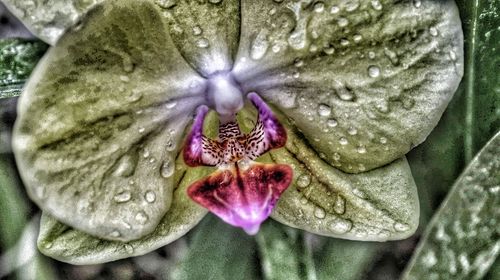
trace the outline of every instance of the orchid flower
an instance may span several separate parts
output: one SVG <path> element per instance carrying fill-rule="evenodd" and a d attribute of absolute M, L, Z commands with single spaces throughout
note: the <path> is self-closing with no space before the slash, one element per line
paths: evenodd
<path fill-rule="evenodd" d="M 79 264 L 98 263 L 146 253 L 179 238 L 193 227 L 210 211 L 226 222 L 254 235 L 269 216 L 287 225 L 318 234 L 347 239 L 380 241 L 400 239 L 410 236 L 418 227 L 419 207 L 416 188 L 404 154 L 423 141 L 437 123 L 457 87 L 463 73 L 463 48 L 461 23 L 453 0 L 384 1 L 380 0 L 318 1 L 225 0 L 191 1 L 106 0 L 78 10 L 71 1 L 50 20 L 27 23 L 53 45 L 33 73 L 19 101 L 13 143 L 17 164 L 29 195 L 43 211 L 38 244 L 42 252 L 59 260 Z M 14 11 L 28 9 L 18 2 L 7 0 Z M 35 8 L 49 13 L 55 8 L 41 5 Z"/>

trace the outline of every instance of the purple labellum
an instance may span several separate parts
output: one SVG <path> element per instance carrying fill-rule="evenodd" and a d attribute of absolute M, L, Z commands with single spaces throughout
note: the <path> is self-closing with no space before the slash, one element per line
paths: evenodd
<path fill-rule="evenodd" d="M 191 131 L 187 137 L 184 149 L 184 159 L 187 165 L 193 167 L 202 165 L 209 166 L 217 166 L 219 170 L 204 178 L 192 184 L 188 189 L 188 194 L 192 199 L 212 212 L 231 225 L 242 227 L 248 234 L 255 234 L 258 230 L 260 225 L 270 214 L 281 194 L 290 185 L 293 175 L 292 169 L 288 165 L 274 164 L 259 164 L 252 161 L 269 150 L 284 146 L 287 139 L 286 131 L 267 105 L 256 93 L 251 93 L 247 96 L 258 111 L 258 119 L 256 125 L 249 134 L 243 134 L 234 118 L 220 123 L 219 128 L 219 136 L 217 140 L 209 139 L 202 134 L 204 119 L 208 111 L 207 106 L 201 106 L 198 110 Z"/>
<path fill-rule="evenodd" d="M 243 228 L 249 234 L 256 234 L 262 222 L 267 219 L 283 191 L 288 187 L 292 180 L 292 170 L 288 165 L 274 164 L 254 164 L 243 172 L 236 164 L 229 170 L 220 170 L 203 179 L 192 184 L 188 189 L 188 194 L 193 200 L 209 210 L 226 222 L 234 226 Z"/>

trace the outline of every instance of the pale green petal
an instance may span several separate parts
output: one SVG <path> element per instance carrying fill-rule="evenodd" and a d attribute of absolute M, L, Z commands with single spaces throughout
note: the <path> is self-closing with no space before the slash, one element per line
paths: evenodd
<path fill-rule="evenodd" d="M 156 228 L 154 232 L 139 239 L 126 243 L 118 241 L 109 241 L 98 238 L 74 229 L 59 222 L 48 214 L 42 216 L 40 232 L 38 239 L 38 248 L 46 255 L 58 260 L 74 264 L 95 264 L 133 256 L 142 255 L 174 241 L 182 236 L 197 224 L 205 215 L 207 211 L 192 201 L 187 195 L 186 188 L 194 181 L 201 177 L 208 175 L 212 170 L 208 168 L 190 168 L 186 170 L 182 163 L 178 158 L 177 163 L 182 168 L 176 168 L 175 182 L 179 182 L 174 194 L 172 206 Z"/>
<path fill-rule="evenodd" d="M 163 15 L 168 19 L 169 25 L 169 30 L 174 42 L 187 61 L 205 77 L 218 71 L 231 70 L 238 46 L 240 27 L 240 1 L 228 0 L 191 1 L 155 0 L 157 4 L 165 9 Z"/>
<path fill-rule="evenodd" d="M 1 0 L 13 14 L 21 20 L 30 31 L 41 39 L 50 44 L 54 45 L 66 29 L 78 23 L 81 18 L 93 5 L 103 0 Z"/>
<path fill-rule="evenodd" d="M 237 78 L 248 91 L 256 91 L 281 109 L 303 133 L 310 146 L 324 155 L 327 162 L 346 172 L 357 173 L 387 164 L 403 156 L 413 147 L 423 141 L 436 124 L 458 85 L 463 73 L 463 39 L 460 20 L 456 6 L 453 0 L 391 1 L 366 0 L 352 1 L 262 1 L 244 0 L 242 4 L 242 34 L 234 71 Z"/>
<path fill-rule="evenodd" d="M 260 161 L 286 164 L 293 168 L 294 181 L 281 197 L 271 217 L 287 225 L 325 236 L 357 240 L 379 241 L 394 240 L 406 238 L 413 234 L 418 227 L 419 215 L 419 206 L 417 190 L 408 163 L 404 157 L 384 166 L 358 174 L 351 174 L 343 172 L 332 166 L 322 159 L 308 144 L 299 132 L 283 121 L 287 129 L 288 141 L 284 148 L 269 151 L 269 155 L 261 157 Z M 241 111 L 240 118 L 246 127 L 250 126 L 252 111 Z"/>
<path fill-rule="evenodd" d="M 70 226 L 106 239 L 127 241 L 139 238 L 153 231 L 170 206 L 173 188 L 174 159 L 180 149 L 185 126 L 189 124 L 193 110 L 204 98 L 202 94 L 203 81 L 181 57 L 169 36 L 160 8 L 146 1 L 110 1 L 92 10 L 81 26 L 65 34 L 54 48 L 50 50 L 35 70 L 27 85 L 19 102 L 18 116 L 13 137 L 14 149 L 20 173 L 30 196 L 44 211 Z"/>

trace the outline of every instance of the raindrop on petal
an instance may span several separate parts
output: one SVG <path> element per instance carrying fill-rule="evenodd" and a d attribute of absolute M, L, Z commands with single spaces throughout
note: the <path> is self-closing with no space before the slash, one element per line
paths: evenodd
<path fill-rule="evenodd" d="M 135 219 L 136 221 L 141 224 L 145 224 L 148 220 L 149 218 L 147 214 L 143 211 L 140 211 L 136 214 Z"/>
<path fill-rule="evenodd" d="M 318 206 L 316 208 L 315 206 L 314 212 L 314 216 L 319 219 L 324 219 L 326 215 L 326 213 L 324 209 Z"/>
<path fill-rule="evenodd" d="M 128 191 L 122 191 L 118 193 L 113 197 L 113 199 L 114 201 L 120 203 L 126 202 L 130 200 L 131 198 L 131 193 Z"/>
<path fill-rule="evenodd" d="M 149 203 L 153 203 L 156 199 L 156 196 L 154 192 L 152 191 L 147 191 L 144 196 L 145 200 Z"/>

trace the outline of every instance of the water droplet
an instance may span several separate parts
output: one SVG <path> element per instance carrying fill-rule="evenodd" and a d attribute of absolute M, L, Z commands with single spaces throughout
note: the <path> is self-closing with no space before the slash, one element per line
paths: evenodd
<path fill-rule="evenodd" d="M 421 6 L 421 0 L 414 0 L 413 3 L 416 8 L 422 7 Z"/>
<path fill-rule="evenodd" d="M 45 198 L 46 192 L 46 190 L 44 186 L 42 185 L 37 185 L 39 186 L 35 187 L 35 194 L 38 198 L 42 199 Z"/>
<path fill-rule="evenodd" d="M 314 8 L 313 8 L 316 13 L 321 13 L 323 12 L 325 7 L 324 3 L 320 2 L 316 2 L 318 3 L 314 4 Z"/>
<path fill-rule="evenodd" d="M 348 143 L 348 142 L 347 138 L 343 137 L 342 136 L 339 140 L 339 143 L 342 145 L 347 145 Z"/>
<path fill-rule="evenodd" d="M 298 187 L 301 188 L 305 188 L 309 186 L 311 182 L 311 180 L 310 176 L 306 174 L 303 174 L 298 177 L 296 182 Z"/>
<path fill-rule="evenodd" d="M 362 40 L 362 36 L 359 34 L 355 34 L 353 37 L 353 41 L 356 43 L 358 43 Z"/>
<path fill-rule="evenodd" d="M 352 193 L 360 198 L 363 198 L 363 200 L 366 196 L 364 192 L 357 188 L 353 188 L 352 191 Z"/>
<path fill-rule="evenodd" d="M 302 67 L 304 64 L 303 60 L 297 58 L 297 59 L 294 60 L 294 66 L 297 67 Z"/>
<path fill-rule="evenodd" d="M 135 220 L 141 224 L 145 224 L 148 220 L 149 218 L 147 214 L 143 211 L 140 211 L 136 214 L 135 219 Z"/>
<path fill-rule="evenodd" d="M 397 65 L 399 64 L 399 60 L 397 54 L 393 51 L 387 48 L 385 48 L 384 51 L 384 53 L 389 59 L 393 65 Z"/>
<path fill-rule="evenodd" d="M 313 53 L 317 52 L 318 48 L 315 44 L 311 44 L 310 48 L 309 49 L 310 52 Z"/>
<path fill-rule="evenodd" d="M 361 163 L 357 165 L 359 166 L 358 167 L 359 171 L 365 171 L 366 169 L 366 167 Z"/>
<path fill-rule="evenodd" d="M 346 11 L 351 12 L 356 10 L 359 6 L 359 2 L 357 1 L 350 1 L 346 3 L 345 7 Z"/>
<path fill-rule="evenodd" d="M 358 146 L 357 148 L 357 152 L 361 154 L 367 153 L 366 152 L 366 148 L 363 146 Z"/>
<path fill-rule="evenodd" d="M 144 158 L 148 158 L 150 155 L 150 154 L 149 150 L 145 149 L 143 151 L 143 156 Z"/>
<path fill-rule="evenodd" d="M 333 119 L 328 119 L 327 121 L 327 125 L 330 127 L 336 127 L 338 124 L 337 120 Z"/>
<path fill-rule="evenodd" d="M 174 151 L 176 147 L 176 146 L 175 142 L 171 139 L 167 139 L 166 143 L 165 144 L 165 149 L 168 151 Z"/>
<path fill-rule="evenodd" d="M 145 200 L 149 203 L 153 203 L 156 199 L 156 196 L 154 192 L 150 190 L 151 191 L 147 191 L 144 196 Z"/>
<path fill-rule="evenodd" d="M 299 72 L 295 72 L 291 75 L 294 76 L 292 77 L 296 79 L 300 77 L 300 73 Z"/>
<path fill-rule="evenodd" d="M 336 50 L 332 47 L 328 47 L 324 49 L 324 52 L 329 55 L 333 54 L 335 51 Z"/>
<path fill-rule="evenodd" d="M 149 163 L 151 163 L 151 164 L 156 162 L 156 158 L 152 157 L 149 159 Z"/>
<path fill-rule="evenodd" d="M 318 108 L 318 114 L 321 116 L 326 117 L 330 115 L 331 113 L 331 107 L 325 104 L 320 104 Z"/>
<path fill-rule="evenodd" d="M 341 46 L 345 46 L 344 47 L 349 45 L 350 43 L 350 41 L 348 39 L 344 38 L 343 37 L 340 41 Z"/>
<path fill-rule="evenodd" d="M 194 28 L 193 26 L 193 34 L 196 36 L 201 35 L 203 33 L 203 29 L 198 25 L 197 24 Z"/>
<path fill-rule="evenodd" d="M 127 177 L 132 175 L 135 169 L 136 165 L 134 158 L 130 155 L 127 154 L 122 156 L 118 162 L 116 167 L 113 173 L 114 176 L 119 177 Z"/>
<path fill-rule="evenodd" d="M 160 7 L 166 9 L 168 9 L 176 5 L 176 1 L 174 0 L 156 0 L 155 3 Z"/>
<path fill-rule="evenodd" d="M 268 43 L 267 35 L 268 31 L 264 29 L 259 32 L 259 33 L 256 37 L 251 46 L 250 53 L 250 57 L 255 60 L 258 60 L 262 58 L 266 53 L 269 46 L 269 41 Z"/>
<path fill-rule="evenodd" d="M 334 5 L 333 5 L 330 10 L 330 13 L 335 14 L 339 12 L 340 10 L 340 8 L 338 6 Z"/>
<path fill-rule="evenodd" d="M 209 2 L 213 4 L 217 4 L 222 2 L 222 0 L 209 0 Z"/>
<path fill-rule="evenodd" d="M 385 100 L 381 100 L 376 106 L 376 108 L 379 112 L 384 113 L 388 113 L 389 111 L 389 105 L 387 101 Z"/>
<path fill-rule="evenodd" d="M 170 109 L 174 108 L 177 104 L 177 102 L 175 101 L 169 101 L 171 102 L 167 102 L 165 105 L 166 108 L 169 109 Z"/>
<path fill-rule="evenodd" d="M 356 135 L 357 133 L 357 129 L 351 126 L 352 127 L 349 127 L 347 131 L 348 133 L 348 134 L 352 135 Z"/>
<path fill-rule="evenodd" d="M 128 76 L 124 75 L 120 75 L 120 80 L 123 82 L 129 82 L 130 80 L 130 79 Z"/>
<path fill-rule="evenodd" d="M 368 53 L 368 57 L 371 59 L 375 59 L 376 57 L 376 56 L 375 52 L 371 51 Z"/>
<path fill-rule="evenodd" d="M 128 191 L 122 191 L 118 193 L 117 193 L 113 198 L 115 202 L 121 203 L 129 201 L 131 198 L 131 193 Z"/>
<path fill-rule="evenodd" d="M 379 143 L 386 144 L 387 142 L 387 138 L 383 137 L 380 137 L 379 141 L 381 142 Z"/>
<path fill-rule="evenodd" d="M 336 93 L 339 98 L 344 101 L 352 101 L 355 97 L 355 96 L 351 90 L 344 86 L 339 86 L 341 87 L 336 88 Z"/>
<path fill-rule="evenodd" d="M 306 205 L 308 203 L 308 199 L 304 196 L 303 196 L 300 198 L 300 202 L 302 205 Z"/>
<path fill-rule="evenodd" d="M 326 215 L 326 213 L 324 209 L 318 206 L 316 208 L 315 206 L 314 212 L 314 216 L 319 219 L 324 219 Z"/>
<path fill-rule="evenodd" d="M 342 234 L 347 232 L 351 230 L 352 226 L 352 222 L 350 220 L 344 219 L 337 219 L 333 221 L 332 221 L 330 225 L 330 229 L 334 232 L 338 234 Z"/>
<path fill-rule="evenodd" d="M 450 58 L 452 61 L 456 61 L 457 57 L 456 58 L 456 53 L 452 50 L 450 50 L 449 53 Z"/>
<path fill-rule="evenodd" d="M 346 201 L 345 200 L 342 196 L 338 195 L 333 208 L 336 213 L 340 215 L 344 214 L 346 209 L 345 208 Z"/>
<path fill-rule="evenodd" d="M 209 45 L 209 41 L 205 38 L 201 38 L 196 41 L 196 46 L 200 48 L 207 48 Z"/>
<path fill-rule="evenodd" d="M 273 52 L 273 53 L 277 53 L 281 50 L 280 46 L 276 44 L 277 45 L 273 45 L 271 49 Z"/>
<path fill-rule="evenodd" d="M 143 133 L 145 130 L 145 128 L 144 127 L 140 127 L 138 130 L 139 133 Z"/>
<path fill-rule="evenodd" d="M 382 5 L 379 0 L 372 0 L 371 3 L 373 9 L 376 10 L 380 10 L 382 9 Z"/>
<path fill-rule="evenodd" d="M 120 237 L 121 235 L 119 231 L 117 230 L 115 230 L 110 233 L 110 237 L 115 238 Z"/>
<path fill-rule="evenodd" d="M 335 152 L 334 154 L 333 152 L 333 159 L 336 161 L 340 160 L 341 157 L 339 153 Z"/>
<path fill-rule="evenodd" d="M 394 229 L 399 232 L 405 232 L 409 230 L 411 228 L 408 225 L 403 223 L 398 222 L 394 224 Z"/>
<path fill-rule="evenodd" d="M 171 177 L 174 173 L 175 169 L 175 165 L 169 160 L 165 160 L 162 165 L 160 172 L 160 173 L 163 178 L 167 178 Z"/>
<path fill-rule="evenodd" d="M 124 247 L 125 251 L 129 254 L 131 254 L 135 251 L 134 250 L 133 246 L 129 244 L 125 244 Z"/>
<path fill-rule="evenodd" d="M 430 35 L 434 36 L 434 37 L 438 35 L 438 32 L 437 28 L 433 27 L 430 27 L 429 30 Z"/>
<path fill-rule="evenodd" d="M 344 18 L 345 17 L 340 17 L 339 19 L 338 17 L 337 23 L 339 27 L 344 27 L 348 25 L 349 23 L 348 19 Z"/>
<path fill-rule="evenodd" d="M 48 241 L 50 242 L 45 242 L 43 247 L 46 249 L 49 249 L 53 246 L 53 242 L 52 242 Z"/>
<path fill-rule="evenodd" d="M 136 89 L 134 89 L 129 93 L 127 97 L 126 97 L 129 102 L 135 102 L 139 101 L 142 97 L 142 92 Z"/>
<path fill-rule="evenodd" d="M 433 250 L 429 250 L 424 256 L 423 254 L 422 263 L 425 267 L 430 268 L 434 266 L 438 261 L 434 251 Z"/>
<path fill-rule="evenodd" d="M 372 65 L 368 67 L 368 75 L 373 78 L 375 78 L 379 76 L 380 74 L 380 68 L 374 65 Z"/>

